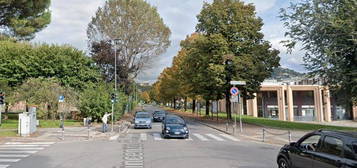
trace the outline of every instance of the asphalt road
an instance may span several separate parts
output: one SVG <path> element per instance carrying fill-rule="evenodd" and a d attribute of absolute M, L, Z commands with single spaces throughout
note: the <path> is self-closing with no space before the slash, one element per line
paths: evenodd
<path fill-rule="evenodd" d="M 17 149 L 8 150 L 16 152 L 6 152 L 0 148 L 0 168 L 6 167 L 13 168 L 27 168 L 31 167 L 38 168 L 77 168 L 81 167 L 88 168 L 139 168 L 143 167 L 150 168 L 272 168 L 276 167 L 276 156 L 280 147 L 247 141 L 232 137 L 210 128 L 192 121 L 188 121 L 188 125 L 190 132 L 190 139 L 163 139 L 160 134 L 161 132 L 161 123 L 154 123 L 152 129 L 136 129 L 130 128 L 128 133 L 113 141 L 95 141 L 52 143 L 43 144 L 34 142 L 36 143 L 24 145 L 20 144 L 18 148 L 34 148 L 26 150 L 33 153 L 21 153 L 21 149 L 16 153 Z M 150 106 L 144 106 L 145 110 L 152 111 L 157 108 Z M 18 160 L 10 156 L 22 155 L 23 157 Z M 16 148 L 16 144 L 7 144 Z M 37 151 L 36 148 L 43 148 Z"/>

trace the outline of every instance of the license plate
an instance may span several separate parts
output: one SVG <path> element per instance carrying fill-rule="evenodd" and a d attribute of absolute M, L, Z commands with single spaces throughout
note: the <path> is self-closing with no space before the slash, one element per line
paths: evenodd
<path fill-rule="evenodd" d="M 180 134 L 180 132 L 175 132 L 176 135 Z"/>

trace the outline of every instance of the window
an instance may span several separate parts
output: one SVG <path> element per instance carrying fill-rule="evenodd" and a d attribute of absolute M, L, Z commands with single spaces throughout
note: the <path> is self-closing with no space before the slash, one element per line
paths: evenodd
<path fill-rule="evenodd" d="M 321 135 L 313 135 L 309 137 L 304 140 L 300 143 L 300 147 L 305 148 L 305 149 L 315 151 L 319 142 L 319 141 L 321 137 Z"/>
<path fill-rule="evenodd" d="M 343 141 L 337 138 L 329 136 L 326 136 L 324 140 L 323 144 L 320 150 L 321 152 L 333 155 L 340 156 L 342 154 L 343 148 Z"/>

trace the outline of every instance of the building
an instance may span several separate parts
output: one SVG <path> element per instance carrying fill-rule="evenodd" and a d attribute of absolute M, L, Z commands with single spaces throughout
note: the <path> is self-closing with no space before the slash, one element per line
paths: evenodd
<path fill-rule="evenodd" d="M 343 103 L 340 103 L 341 96 L 331 94 L 329 88 L 320 84 L 318 80 L 314 79 L 309 80 L 303 79 L 305 80 L 279 82 L 272 80 L 263 82 L 259 92 L 255 94 L 255 98 L 247 100 L 244 104 L 244 110 L 245 114 L 256 117 L 261 117 L 289 121 L 306 121 L 329 122 L 336 120 L 357 120 L 357 109 L 355 106 L 351 112 L 347 109 Z M 220 100 L 220 110 L 225 111 L 224 100 Z M 240 109 L 236 107 L 235 109 Z"/>

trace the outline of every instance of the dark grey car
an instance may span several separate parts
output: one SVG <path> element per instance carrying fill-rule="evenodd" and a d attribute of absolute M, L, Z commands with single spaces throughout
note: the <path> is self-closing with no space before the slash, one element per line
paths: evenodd
<path fill-rule="evenodd" d="M 175 115 L 166 115 L 166 116 L 162 123 L 162 133 L 164 138 L 189 138 L 189 131 L 185 121 L 180 117 Z"/>

